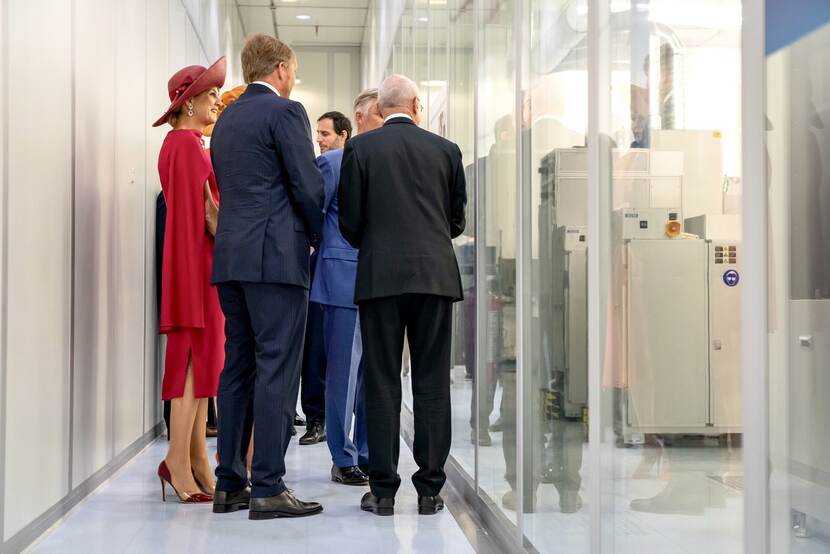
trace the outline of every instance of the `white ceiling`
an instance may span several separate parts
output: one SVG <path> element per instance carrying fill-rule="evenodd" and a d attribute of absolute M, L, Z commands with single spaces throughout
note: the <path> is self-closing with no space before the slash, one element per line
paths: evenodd
<path fill-rule="evenodd" d="M 262 32 L 276 35 L 291 46 L 324 45 L 358 46 L 362 43 L 368 7 L 370 0 L 237 0 L 246 34 Z M 311 17 L 308 19 L 296 19 L 303 15 Z"/>

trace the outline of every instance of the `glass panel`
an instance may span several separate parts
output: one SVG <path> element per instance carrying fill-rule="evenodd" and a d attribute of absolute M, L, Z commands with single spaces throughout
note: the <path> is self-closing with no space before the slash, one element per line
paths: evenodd
<path fill-rule="evenodd" d="M 602 134 L 613 167 L 608 168 L 601 215 L 603 263 L 608 265 L 603 311 L 605 340 L 602 361 L 603 401 L 610 408 L 602 422 L 604 465 L 609 483 L 603 505 L 604 549 L 616 552 L 668 551 L 733 553 L 742 551 L 742 507 L 740 332 L 741 223 L 740 218 L 740 54 L 741 6 L 740 0 L 609 0 L 605 6 L 610 17 L 605 82 L 610 83 L 610 96 L 601 88 L 611 112 Z"/>
<path fill-rule="evenodd" d="M 565 1 L 532 0 L 528 1 L 529 35 L 525 37 L 526 74 L 522 140 L 524 185 L 531 193 L 524 195 L 530 206 L 530 259 L 524 270 L 530 272 L 530 329 L 524 333 L 526 359 L 524 407 L 525 535 L 540 553 L 557 552 L 585 553 L 590 550 L 586 484 L 588 387 L 587 348 L 587 172 L 586 142 L 588 89 L 585 4 Z"/>
<path fill-rule="evenodd" d="M 514 0 L 477 3 L 479 23 L 483 25 L 477 69 L 478 109 L 476 116 L 476 132 L 477 150 L 482 158 L 477 161 L 477 192 L 482 195 L 484 210 L 482 214 L 484 236 L 478 247 L 484 249 L 485 265 L 477 270 L 485 272 L 485 297 L 478 306 L 485 310 L 480 320 L 484 323 L 479 332 L 482 358 L 476 378 L 479 402 L 477 408 L 478 436 L 470 437 L 479 444 L 479 483 L 484 492 L 512 521 L 516 521 L 517 432 L 516 411 L 516 277 L 517 235 L 516 128 L 515 97 L 516 61 L 513 54 Z"/>
<path fill-rule="evenodd" d="M 446 8 L 435 7 L 432 11 L 436 27 L 433 33 L 435 49 L 443 53 L 436 56 L 433 66 L 437 72 L 442 69 L 441 60 L 447 60 L 446 73 L 433 75 L 427 85 L 430 95 L 430 128 L 446 136 L 460 146 L 466 171 L 468 201 L 465 232 L 453 242 L 459 265 L 465 300 L 455 305 L 453 344 L 454 367 L 452 377 L 453 440 L 451 454 L 471 477 L 475 473 L 475 448 L 471 440 L 473 405 L 473 377 L 475 369 L 476 297 L 475 250 L 475 191 L 474 134 L 473 61 L 474 15 L 471 7 L 463 0 L 451 0 Z M 448 50 L 444 50 L 442 42 L 448 43 Z"/>
<path fill-rule="evenodd" d="M 830 418 L 830 373 L 830 239 L 830 109 L 830 67 L 827 62 L 830 42 L 830 9 L 825 5 L 814 7 L 807 18 L 784 18 L 782 14 L 790 5 L 767 1 L 767 12 L 767 184 L 769 191 L 769 316 L 771 491 L 771 552 L 830 552 L 830 454 L 826 425 Z M 793 28 L 782 29 L 785 20 L 792 22 Z"/>

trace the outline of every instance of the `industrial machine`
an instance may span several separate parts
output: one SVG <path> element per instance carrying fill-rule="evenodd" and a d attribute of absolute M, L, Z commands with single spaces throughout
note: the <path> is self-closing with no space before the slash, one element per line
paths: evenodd
<path fill-rule="evenodd" d="M 621 341 L 618 357 L 620 380 L 625 385 L 621 400 L 622 435 L 626 442 L 637 443 L 645 433 L 710 435 L 740 432 L 741 395 L 740 390 L 740 241 L 724 239 L 713 230 L 719 226 L 704 219 L 690 222 L 686 229 L 697 229 L 704 238 L 681 231 L 679 210 L 653 209 L 623 209 L 615 212 L 614 233 L 619 245 L 615 283 L 618 293 L 612 318 Z M 707 235 L 721 238 L 707 239 Z"/>
<path fill-rule="evenodd" d="M 550 310 L 552 314 L 549 338 L 549 349 L 552 353 L 554 374 L 552 379 L 556 385 L 551 387 L 560 391 L 559 405 L 564 418 L 580 418 L 588 400 L 587 369 L 587 276 L 587 248 L 585 228 L 569 226 L 557 226 L 552 231 L 552 292 Z"/>

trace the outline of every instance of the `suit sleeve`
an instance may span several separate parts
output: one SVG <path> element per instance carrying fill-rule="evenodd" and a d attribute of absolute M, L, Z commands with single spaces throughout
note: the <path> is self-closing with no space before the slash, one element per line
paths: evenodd
<path fill-rule="evenodd" d="M 360 248 L 363 231 L 363 222 L 366 191 L 366 184 L 363 177 L 358 156 L 353 147 L 352 143 L 348 142 L 345 148 L 342 161 L 338 195 L 339 215 L 339 228 L 344 238 L 355 248 Z"/>
<path fill-rule="evenodd" d="M 456 157 L 454 174 L 450 192 L 451 196 L 451 237 L 455 238 L 462 234 L 466 225 L 466 219 L 465 212 L 467 201 L 467 191 L 465 174 L 460 149 L 456 146 Z"/>
<path fill-rule="evenodd" d="M 286 186 L 295 210 L 304 222 L 312 242 L 319 240 L 323 224 L 323 178 L 315 162 L 313 148 L 308 130 L 308 120 L 305 110 L 301 104 L 292 101 L 287 107 L 281 116 L 274 138 L 279 153 L 287 173 Z"/>
<path fill-rule="evenodd" d="M 324 194 L 323 213 L 327 212 L 332 202 L 338 184 L 334 180 L 334 172 L 330 162 L 323 156 L 317 157 L 317 165 L 322 175 L 324 184 Z"/>

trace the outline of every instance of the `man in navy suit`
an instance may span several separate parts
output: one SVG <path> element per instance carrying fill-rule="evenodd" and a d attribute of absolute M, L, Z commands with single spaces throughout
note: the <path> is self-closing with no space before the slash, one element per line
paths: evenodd
<path fill-rule="evenodd" d="M 322 512 L 320 503 L 299 501 L 286 487 L 284 456 L 290 440 L 289 428 L 293 425 L 299 385 L 300 365 L 308 303 L 310 247 L 317 241 L 322 229 L 323 179 L 315 163 L 307 115 L 302 105 L 288 99 L 295 81 L 297 62 L 294 52 L 276 38 L 257 33 L 246 41 L 241 58 L 247 91 L 224 111 L 212 134 L 211 155 L 221 195 L 221 211 L 215 240 L 212 282 L 218 285 L 219 300 L 226 318 L 226 363 L 220 378 L 218 397 L 219 424 L 217 477 L 214 512 L 225 513 L 250 507 L 249 519 L 303 516 Z M 247 487 L 245 456 L 253 424 L 256 428 L 250 491 Z"/>
<path fill-rule="evenodd" d="M 333 463 L 331 471 L 332 481 L 346 485 L 359 486 L 368 484 L 368 450 L 363 391 L 362 348 L 358 311 L 354 301 L 354 295 L 358 253 L 342 236 L 339 229 L 339 214 L 337 193 L 344 142 L 333 143 L 337 148 L 330 149 L 325 136 L 321 136 L 321 125 L 318 129 L 318 141 L 323 152 L 317 161 L 325 182 L 325 224 L 311 294 L 311 302 L 322 305 L 324 310 L 324 340 L 327 364 L 326 369 L 326 436 Z M 345 139 L 350 135 L 351 125 L 346 117 L 338 112 L 328 112 L 317 121 L 329 120 L 334 130 L 343 129 Z M 361 94 L 355 106 L 355 111 L 360 114 L 371 104 L 376 103 L 377 91 L 373 96 Z M 373 119 L 360 118 L 360 133 L 380 126 L 382 119 L 378 116 Z M 354 437 L 350 436 L 354 420 Z"/>

